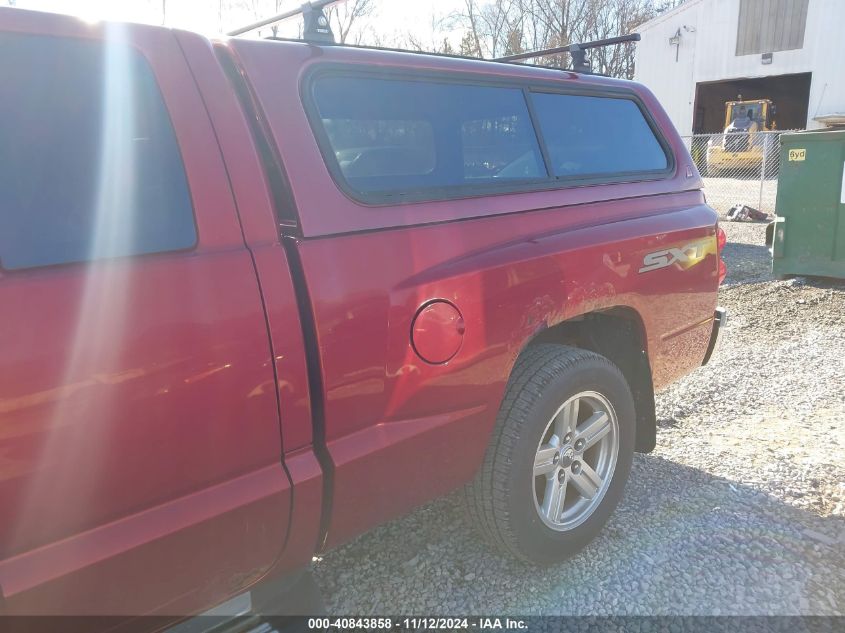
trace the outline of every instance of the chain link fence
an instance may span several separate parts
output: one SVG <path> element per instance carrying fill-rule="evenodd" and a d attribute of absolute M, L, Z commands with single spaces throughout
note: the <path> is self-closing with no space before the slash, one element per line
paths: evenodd
<path fill-rule="evenodd" d="M 780 151 L 780 135 L 786 131 L 769 132 L 702 134 L 684 137 L 687 147 L 703 178 L 708 204 L 724 216 L 733 205 L 742 204 L 770 214 L 774 214 L 779 171 Z"/>

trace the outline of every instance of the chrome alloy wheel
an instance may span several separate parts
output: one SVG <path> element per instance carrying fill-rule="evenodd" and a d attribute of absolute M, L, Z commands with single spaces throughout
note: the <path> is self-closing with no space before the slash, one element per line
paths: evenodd
<path fill-rule="evenodd" d="M 597 392 L 585 391 L 572 396 L 557 410 L 547 425 L 537 449 L 534 462 L 533 494 L 537 512 L 545 524 L 556 531 L 571 530 L 587 520 L 600 503 L 608 488 L 614 473 L 619 451 L 619 422 L 613 407 L 605 397 Z"/>

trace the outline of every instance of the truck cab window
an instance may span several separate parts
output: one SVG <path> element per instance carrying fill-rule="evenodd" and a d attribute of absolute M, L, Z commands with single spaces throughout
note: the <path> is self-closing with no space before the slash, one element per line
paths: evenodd
<path fill-rule="evenodd" d="M 0 37 L 0 57 L 21 62 L 0 64 L 0 112 L 0 165 L 0 267 L 15 269 L 189 248 L 197 241 L 193 211 L 184 168 L 168 113 L 149 65 L 140 53 L 125 45 L 82 40 L 3 33 Z"/>

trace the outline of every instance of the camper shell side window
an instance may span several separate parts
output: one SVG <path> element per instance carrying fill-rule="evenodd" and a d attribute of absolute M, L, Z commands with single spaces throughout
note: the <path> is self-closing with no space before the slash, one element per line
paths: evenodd
<path fill-rule="evenodd" d="M 640 100 L 631 90 L 599 88 L 567 90 L 544 85 L 460 78 L 447 74 L 376 72 L 337 67 L 319 68 L 306 76 L 302 96 L 320 151 L 336 183 L 351 198 L 364 204 L 379 205 L 561 188 L 583 185 L 670 178 L 675 164 L 668 145 Z"/>

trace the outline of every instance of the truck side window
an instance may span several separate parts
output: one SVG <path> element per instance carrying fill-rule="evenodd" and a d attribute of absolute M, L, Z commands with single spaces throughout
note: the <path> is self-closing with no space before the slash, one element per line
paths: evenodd
<path fill-rule="evenodd" d="M 561 178 L 656 172 L 668 169 L 668 160 L 665 152 L 637 104 L 631 99 L 552 93 L 532 93 L 532 98 L 543 138 L 546 144 L 555 176 Z"/>
<path fill-rule="evenodd" d="M 185 172 L 174 131 L 151 68 L 141 54 L 125 44 L 14 34 L 0 34 L 0 86 L 0 235 L 0 266 L 8 270 L 190 248 L 197 242 L 193 210 Z"/>
<path fill-rule="evenodd" d="M 516 88 L 349 76 L 326 75 L 316 78 L 313 88 L 314 105 L 328 146 L 327 160 L 339 177 L 357 194 L 406 194 L 475 186 L 498 185 L 504 182 L 529 182 L 548 178 L 523 92 Z"/>

